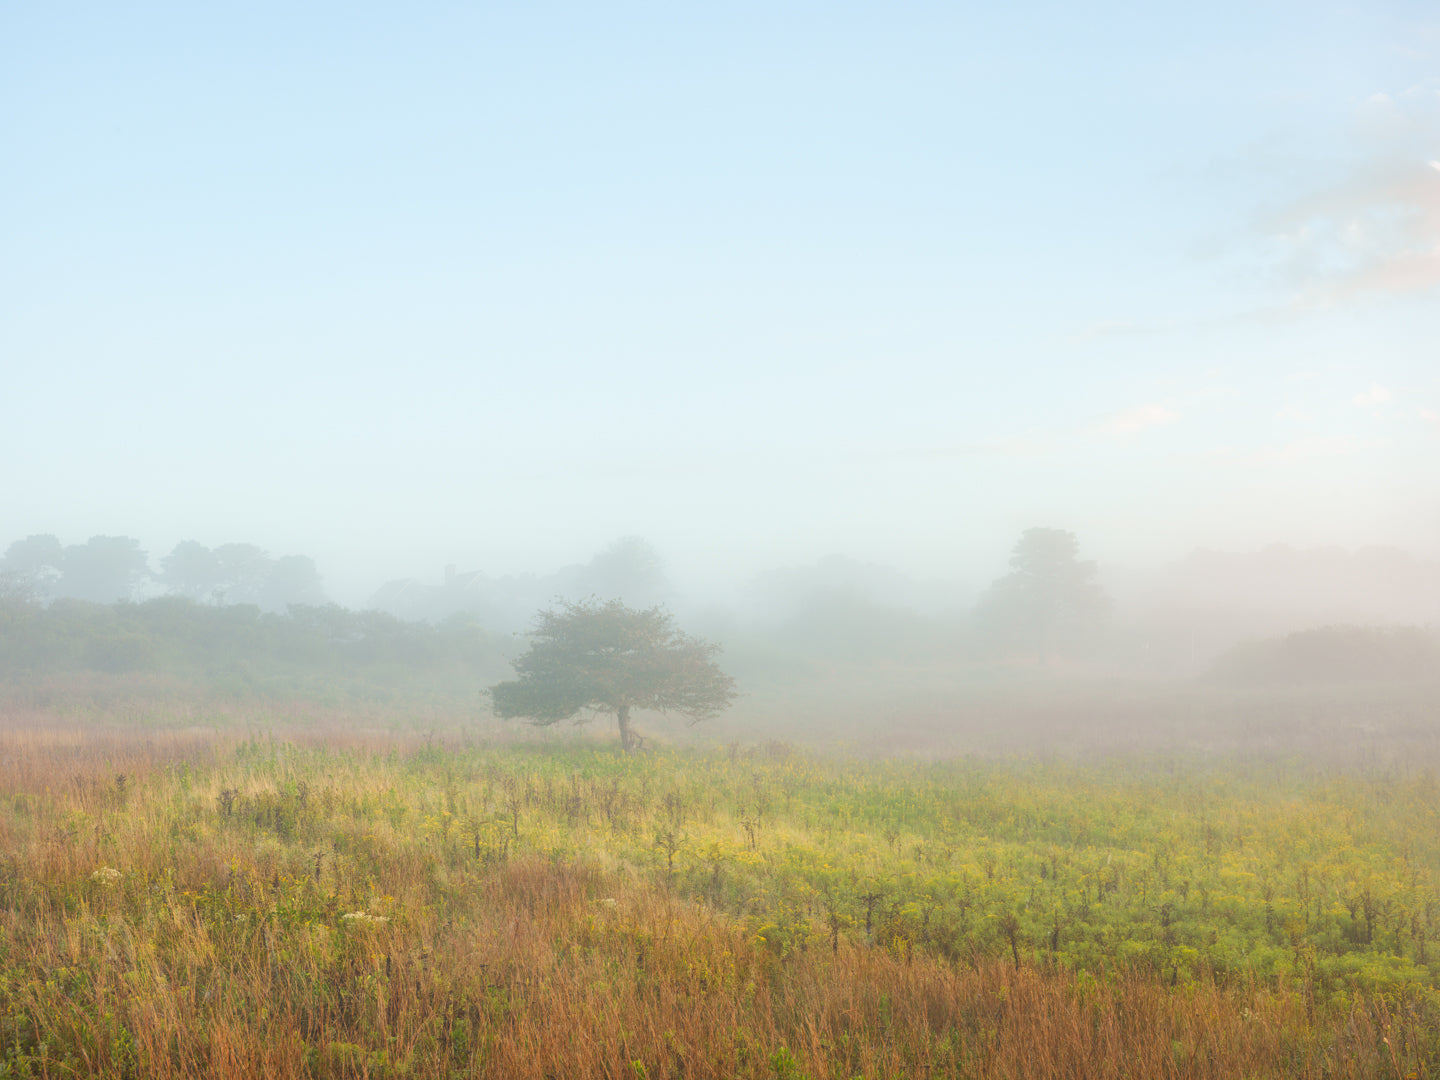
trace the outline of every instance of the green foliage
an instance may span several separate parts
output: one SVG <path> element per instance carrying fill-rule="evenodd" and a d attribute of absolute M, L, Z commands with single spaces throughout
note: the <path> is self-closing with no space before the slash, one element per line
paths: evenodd
<path fill-rule="evenodd" d="M 1412 1016 L 1440 1006 L 1439 783 L 1426 771 L 1323 770 L 1299 763 L 872 761 L 811 757 L 783 745 L 633 756 L 578 743 L 505 749 L 461 739 L 398 750 L 381 744 L 320 747 L 254 736 L 181 760 L 87 773 L 60 757 L 55 782 L 34 780 L 33 762 L 15 770 L 0 806 L 0 828 L 12 853 L 0 868 L 0 1043 L 10 1075 L 65 1075 L 86 1068 L 137 1076 L 165 1050 L 124 1010 L 178 986 L 195 1024 L 266 1024 L 273 1009 L 313 1026 L 302 1056 L 310 1075 L 406 1075 L 424 1053 L 466 1075 L 524 1002 L 527 983 L 507 980 L 508 949 L 536 948 L 550 973 L 603 947 L 622 957 L 641 997 L 667 948 L 695 991 L 732 1000 L 817 957 L 880 956 L 908 966 L 926 956 L 967 971 L 995 957 L 1011 968 L 1078 971 L 1085 993 L 1107 994 L 1107 973 L 1137 970 L 1185 995 L 1211 979 L 1349 1018 L 1371 1000 Z M 515 916 L 493 922 L 496 876 L 510 869 L 528 919 L 562 892 L 576 923 L 572 943 L 537 943 L 538 929 Z M 668 938 L 673 915 L 687 900 L 747 933 L 757 960 Z M 424 942 L 493 949 L 464 986 L 448 984 Z M 751 1076 L 802 1077 L 812 1061 L 775 1040 L 757 1045 Z M 665 915 L 642 923 L 615 901 L 611 881 L 653 881 Z M 854 1037 L 884 1041 L 899 1006 L 879 994 Z M 662 1063 L 630 1055 L 656 1076 Z"/>
<path fill-rule="evenodd" d="M 808 1074 L 803 1071 L 797 1058 L 787 1048 L 783 1047 L 771 1055 L 770 1062 L 771 1069 L 775 1080 L 808 1080 Z"/>
<path fill-rule="evenodd" d="M 454 697 L 473 699 L 477 673 L 502 670 L 504 640 L 467 619 L 457 617 L 441 624 L 407 623 L 377 611 L 355 612 L 335 606 L 292 606 L 285 615 L 266 613 L 252 605 L 213 606 L 173 595 L 138 603 L 103 605 L 61 598 L 48 606 L 0 600 L 0 675 L 10 679 L 38 679 L 88 672 L 116 674 L 146 672 L 200 684 L 232 696 L 292 695 L 301 690 L 318 699 L 406 693 L 423 701 L 448 688 Z"/>
<path fill-rule="evenodd" d="M 539 612 L 528 651 L 512 663 L 518 678 L 497 684 L 490 689 L 494 710 L 501 718 L 523 718 L 542 726 L 569 719 L 588 720 L 587 710 L 616 715 L 625 749 L 632 749 L 635 741 L 628 722 L 632 708 L 678 713 L 696 722 L 715 716 L 735 700 L 734 681 L 713 662 L 719 646 L 685 635 L 674 627 L 672 617 L 659 607 L 635 611 L 617 600 L 602 602 L 563 603 L 559 609 Z"/>

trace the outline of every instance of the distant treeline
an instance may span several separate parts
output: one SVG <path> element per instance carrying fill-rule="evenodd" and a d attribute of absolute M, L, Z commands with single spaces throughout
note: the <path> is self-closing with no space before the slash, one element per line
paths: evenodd
<path fill-rule="evenodd" d="M 1235 684 L 1275 685 L 1356 682 L 1402 682 L 1440 679 L 1440 634 L 1420 627 L 1328 626 L 1241 645 L 1220 656 L 1209 673 L 1213 681 Z"/>
<path fill-rule="evenodd" d="M 963 640 L 965 652 L 1016 653 L 1034 657 L 1091 652 L 1112 606 L 1098 581 L 1096 563 L 1079 559 L 1080 545 L 1074 534 L 1059 529 L 1031 528 L 1017 538 L 1008 569 L 977 598 L 937 583 L 913 581 L 889 569 L 832 555 L 813 565 L 763 573 L 727 607 L 693 611 L 700 631 L 730 647 L 743 637 L 758 648 L 839 661 L 909 659 L 947 651 L 954 659 Z M 410 578 L 389 582 L 370 598 L 369 605 L 409 619 L 435 620 L 462 611 L 491 628 L 522 631 L 531 625 L 536 613 L 560 598 L 618 599 L 635 608 L 664 603 L 675 596 L 658 553 L 640 537 L 625 537 L 611 544 L 586 563 L 567 566 L 551 574 L 493 578 L 479 572 L 457 573 L 451 566 L 440 584 L 428 585 Z"/>
<path fill-rule="evenodd" d="M 503 657 L 536 616 L 559 599 L 618 599 L 636 608 L 676 600 L 659 553 L 640 537 L 621 537 L 588 560 L 541 576 L 495 577 L 448 569 L 440 585 L 394 581 L 370 599 L 369 611 L 352 611 L 328 604 L 315 563 L 305 555 L 272 556 L 254 544 L 180 542 L 154 566 L 135 538 L 102 535 L 68 546 L 47 533 L 11 543 L 0 559 L 0 679 L 77 672 L 173 674 L 243 691 L 260 687 L 312 691 L 342 682 L 420 694 L 470 692 L 510 673 Z M 1398 621 L 1343 608 L 1333 612 L 1207 608 L 1193 597 L 1131 605 L 1119 618 L 1074 535 L 1059 529 L 1032 528 L 1018 537 L 1006 572 L 977 594 L 954 592 L 875 566 L 835 557 L 762 575 L 729 607 L 680 611 L 683 628 L 723 645 L 725 669 L 750 686 L 788 687 L 815 680 L 892 678 L 894 669 L 949 671 L 1015 663 L 1017 672 L 1054 666 L 1194 677 L 1208 669 L 1211 681 L 1228 685 L 1406 682 L 1440 677 L 1440 646 L 1434 633 L 1414 627 L 1368 628 L 1361 623 Z M 1196 556 L 1196 566 L 1239 573 L 1247 596 L 1297 582 L 1294 563 L 1336 569 L 1335 558 L 1301 558 L 1289 550 L 1265 552 L 1259 561 Z M 1425 597 L 1430 566 L 1373 552 L 1358 560 L 1366 580 L 1408 582 Z M 1324 627 L 1234 647 L 1239 639 L 1306 626 Z M 1202 574 L 1221 600 L 1228 590 Z"/>
<path fill-rule="evenodd" d="M 334 605 L 290 607 L 286 614 L 264 612 L 254 605 L 205 605 L 183 597 L 162 597 L 139 603 L 101 604 L 62 598 L 47 605 L 13 599 L 0 601 L 0 678 L 16 681 L 85 672 L 158 674 L 234 692 L 289 692 L 327 687 L 355 693 L 381 689 L 470 692 L 507 667 L 502 650 L 511 641 L 459 616 L 436 624 L 407 622 L 377 611 L 354 612 Z"/>
<path fill-rule="evenodd" d="M 64 598 L 100 604 L 151 598 L 161 593 L 213 604 L 250 604 L 267 611 L 282 612 L 292 604 L 323 605 L 327 599 L 314 561 L 303 554 L 275 557 L 252 543 L 228 543 L 211 549 L 191 539 L 180 543 L 153 568 L 139 541 L 131 537 L 98 535 L 81 544 L 63 545 L 54 534 L 36 534 L 11 543 L 0 560 L 0 597 L 46 603 Z"/>

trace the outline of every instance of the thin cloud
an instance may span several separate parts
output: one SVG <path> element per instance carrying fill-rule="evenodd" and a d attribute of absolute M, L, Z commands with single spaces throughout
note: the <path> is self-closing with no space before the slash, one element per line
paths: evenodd
<path fill-rule="evenodd" d="M 1070 335 L 1071 342 L 1078 344 L 1092 341 L 1144 335 L 1159 332 L 1166 328 L 1125 320 L 1104 320 L 1092 324 Z"/>
<path fill-rule="evenodd" d="M 1311 460 L 1347 456 L 1365 449 L 1367 444 L 1350 438 L 1333 436 L 1310 436 L 1289 441 L 1279 446 L 1263 447 L 1254 451 L 1240 452 L 1228 448 L 1210 453 L 1208 457 L 1223 464 L 1248 467 L 1293 465 Z"/>
<path fill-rule="evenodd" d="M 1290 295 L 1281 302 L 1264 302 L 1249 311 L 1161 327 L 1118 321 L 1099 322 L 1070 335 L 1072 343 L 1164 330 L 1210 329 L 1231 324 L 1286 324 L 1318 309 L 1337 306 L 1369 296 L 1422 294 L 1440 287 L 1440 161 L 1431 156 L 1440 137 L 1440 89 L 1432 82 L 1395 94 L 1377 93 L 1360 103 L 1351 117 L 1358 155 L 1347 171 L 1313 181 L 1313 188 L 1261 213 L 1246 226 L 1206 239 L 1192 254 L 1205 260 L 1243 251 L 1266 267 L 1273 282 Z M 1319 177 L 1326 166 L 1277 157 L 1275 146 L 1266 141 L 1248 148 L 1235 162 L 1220 162 L 1218 178 L 1225 181 L 1235 172 L 1307 169 L 1306 175 Z"/>
<path fill-rule="evenodd" d="M 1297 289 L 1297 301 L 1304 306 L 1326 306 L 1367 294 L 1420 293 L 1440 284 L 1440 169 L 1432 162 L 1411 161 L 1373 166 L 1345 183 L 1301 201 L 1264 223 L 1279 273 Z"/>
<path fill-rule="evenodd" d="M 1018 438 L 988 442 L 914 447 L 879 455 L 882 459 L 942 460 L 977 457 L 1028 457 L 1044 454 L 1048 446 L 1043 440 Z"/>
<path fill-rule="evenodd" d="M 1440 286 L 1440 162 L 1429 157 L 1440 134 L 1440 93 L 1428 85 L 1415 87 L 1394 96 L 1377 92 L 1359 106 L 1354 116 L 1356 133 L 1365 147 L 1365 157 L 1345 176 L 1265 215 L 1255 226 L 1264 243 L 1263 257 L 1293 293 L 1292 308 L 1300 310 L 1335 305 L 1367 295 L 1415 294 Z"/>
<path fill-rule="evenodd" d="M 1273 418 L 1276 422 L 1287 423 L 1301 423 L 1313 421 L 1315 417 L 1311 411 L 1295 403 L 1287 403 L 1279 408 L 1275 413 Z"/>
<path fill-rule="evenodd" d="M 1178 413 L 1160 403 L 1149 403 L 1112 415 L 1091 430 L 1099 434 L 1114 437 L 1130 436 L 1151 428 L 1172 423 L 1180 418 Z"/>
<path fill-rule="evenodd" d="M 1440 429 L 1440 412 L 1426 408 L 1421 408 L 1416 411 L 1421 420 L 1433 427 Z"/>
<path fill-rule="evenodd" d="M 1392 397 L 1391 391 L 1381 385 L 1372 383 L 1368 390 L 1355 396 L 1352 401 L 1355 406 L 1363 408 L 1374 408 L 1389 402 Z"/>

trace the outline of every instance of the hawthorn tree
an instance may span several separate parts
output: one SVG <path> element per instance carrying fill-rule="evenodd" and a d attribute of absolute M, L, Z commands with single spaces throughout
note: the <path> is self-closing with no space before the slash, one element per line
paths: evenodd
<path fill-rule="evenodd" d="M 600 602 L 592 599 L 575 603 L 561 601 L 559 609 L 538 612 L 527 652 L 512 662 L 517 678 L 494 685 L 488 690 L 496 716 L 523 719 L 542 727 L 569 719 L 581 725 L 599 714 L 614 714 L 624 751 L 634 750 L 641 741 L 631 725 L 631 710 L 644 709 L 681 714 L 695 724 L 719 714 L 735 700 L 734 680 L 714 663 L 720 646 L 684 634 L 673 626 L 672 616 L 658 606 L 636 611 L 615 600 Z"/>

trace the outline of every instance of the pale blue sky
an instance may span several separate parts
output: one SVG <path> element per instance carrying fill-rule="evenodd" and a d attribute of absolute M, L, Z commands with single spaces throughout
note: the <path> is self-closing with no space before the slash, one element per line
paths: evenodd
<path fill-rule="evenodd" d="M 499 574 L 581 560 L 622 533 L 649 537 L 681 577 L 727 577 L 837 551 L 921 574 L 984 582 L 1027 525 L 1071 527 L 1102 562 L 1160 562 L 1198 546 L 1392 543 L 1440 555 L 1440 17 L 1431 3 L 1160 5 L 807 4 L 0 5 L 0 468 L 0 544 L 31 532 L 137 535 L 157 558 L 182 538 L 313 554 L 338 598 L 356 603 L 387 576 L 435 576 L 446 562 Z"/>

